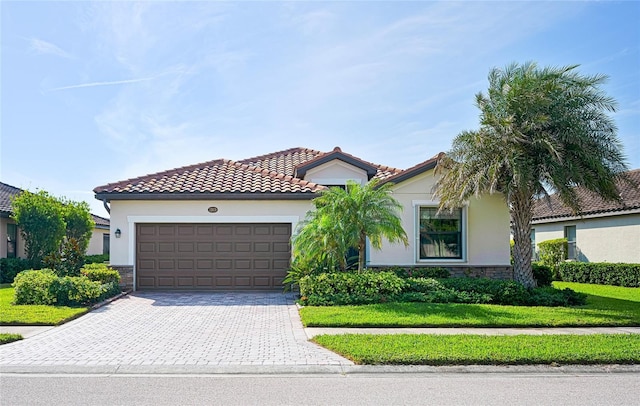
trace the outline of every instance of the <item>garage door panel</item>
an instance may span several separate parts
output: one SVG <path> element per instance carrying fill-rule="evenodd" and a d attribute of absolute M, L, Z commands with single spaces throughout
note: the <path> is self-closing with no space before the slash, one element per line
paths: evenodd
<path fill-rule="evenodd" d="M 213 249 L 214 245 L 213 242 L 198 242 L 196 246 L 196 249 L 198 253 L 211 253 L 215 250 Z"/>
<path fill-rule="evenodd" d="M 179 242 L 177 251 L 180 253 L 189 253 L 194 252 L 194 243 L 188 242 Z"/>
<path fill-rule="evenodd" d="M 252 262 L 251 259 L 239 259 L 233 261 L 234 267 L 235 269 L 240 270 L 247 270 L 251 269 Z"/>
<path fill-rule="evenodd" d="M 270 290 L 280 289 L 289 266 L 291 226 L 287 224 L 138 224 L 137 228 L 136 257 L 136 277 L 138 289 L 186 289 L 249 290 L 253 289 Z"/>
<path fill-rule="evenodd" d="M 271 269 L 271 260 L 269 259 L 257 259 L 253 261 L 253 268 L 256 270 L 267 270 Z"/>
<path fill-rule="evenodd" d="M 243 253 L 248 253 L 252 251 L 252 249 L 251 242 L 238 242 L 234 244 L 234 248 L 235 252 L 240 253 L 245 252 Z"/>

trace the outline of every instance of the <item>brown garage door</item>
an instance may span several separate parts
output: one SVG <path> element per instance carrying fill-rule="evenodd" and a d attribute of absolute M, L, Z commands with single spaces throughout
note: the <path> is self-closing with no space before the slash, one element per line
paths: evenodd
<path fill-rule="evenodd" d="M 289 265 L 291 224 L 138 224 L 136 235 L 136 284 L 138 289 L 199 289 L 222 290 L 274 290 L 282 288 L 282 281 Z"/>

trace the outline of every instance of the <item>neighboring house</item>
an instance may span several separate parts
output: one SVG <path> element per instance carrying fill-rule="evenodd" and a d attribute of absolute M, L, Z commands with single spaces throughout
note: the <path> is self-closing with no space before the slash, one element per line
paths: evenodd
<path fill-rule="evenodd" d="M 513 278 L 509 255 L 509 212 L 503 198 L 496 195 L 473 199 L 466 206 L 449 213 L 436 214 L 437 202 L 432 192 L 437 177 L 433 175 L 437 157 L 405 170 L 374 164 L 343 152 L 337 147 L 328 153 L 304 148 L 294 148 L 239 161 L 220 159 L 96 187 L 96 198 L 110 205 L 111 231 L 111 265 L 121 271 L 126 282 L 136 289 L 204 289 L 229 290 L 280 289 L 291 260 L 290 239 L 298 224 L 313 207 L 311 200 L 328 186 L 344 186 L 350 180 L 363 184 L 374 178 L 393 183 L 393 195 L 403 205 L 402 224 L 409 237 L 409 246 L 385 243 L 381 251 L 367 250 L 366 266 L 446 266 L 455 273 L 500 278 Z"/>
<path fill-rule="evenodd" d="M 93 214 L 91 215 L 95 225 L 87 250 L 87 255 L 92 255 L 109 254 L 110 242 L 110 220 Z"/>
<path fill-rule="evenodd" d="M 11 204 L 11 198 L 23 192 L 23 190 L 7 184 L 0 182 L 0 242 L 0 258 L 15 257 L 25 258 L 24 241 L 18 228 L 14 220 L 10 218 L 12 213 Z M 92 217 L 96 225 L 93 231 L 87 252 L 87 255 L 91 255 L 109 253 L 109 220 L 92 214 Z"/>
<path fill-rule="evenodd" d="M 583 262 L 607 262 L 640 263 L 640 188 L 620 180 L 618 187 L 622 203 L 607 202 L 583 188 L 577 188 L 577 194 L 582 207 L 579 215 L 573 215 L 568 207 L 562 204 L 554 194 L 549 200 L 540 200 L 535 203 L 532 225 L 532 242 L 536 245 L 543 241 L 566 237 L 569 243 L 568 258 Z M 640 186 L 640 168 L 628 172 L 629 177 Z"/>

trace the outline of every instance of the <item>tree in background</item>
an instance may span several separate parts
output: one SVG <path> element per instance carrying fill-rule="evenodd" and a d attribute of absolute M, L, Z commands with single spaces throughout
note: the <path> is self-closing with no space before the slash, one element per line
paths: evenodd
<path fill-rule="evenodd" d="M 407 234 L 402 227 L 399 214 L 403 207 L 391 195 L 391 184 L 379 185 L 379 180 L 375 179 L 363 186 L 353 182 L 348 182 L 345 188 L 332 187 L 322 192 L 320 196 L 314 199 L 315 210 L 308 213 L 304 221 L 300 224 L 298 233 L 294 238 L 294 257 L 311 262 L 322 262 L 346 271 L 347 265 L 347 256 L 350 249 L 358 249 L 358 272 L 365 268 L 365 253 L 367 238 L 374 249 L 381 249 L 383 238 L 391 242 L 401 242 L 408 246 Z"/>
<path fill-rule="evenodd" d="M 615 181 L 623 178 L 627 168 L 615 124 L 608 114 L 615 111 L 615 101 L 599 89 L 607 77 L 602 75 L 584 76 L 576 71 L 577 66 L 539 68 L 534 62 L 513 64 L 503 69 L 494 69 L 490 72 L 488 94 L 476 94 L 476 103 L 480 110 L 480 130 L 463 132 L 454 139 L 451 150 L 439 159 L 437 170 L 442 176 L 436 185 L 436 193 L 441 199 L 440 209 L 459 207 L 470 197 L 488 193 L 502 193 L 509 205 L 514 242 L 513 259 L 515 279 L 528 287 L 535 287 L 531 263 L 532 254 L 530 239 L 533 202 L 538 198 L 548 198 L 549 193 L 557 193 L 561 201 L 577 213 L 581 207 L 574 188 L 581 186 L 599 195 L 606 200 L 620 200 Z"/>
<path fill-rule="evenodd" d="M 55 197 L 51 196 L 45 191 L 39 191 L 35 193 L 25 191 L 12 199 L 12 217 L 20 228 L 25 244 L 26 257 L 34 268 L 39 268 L 42 264 L 45 257 L 58 250 L 65 236 L 66 225 L 62 213 L 63 209 L 61 203 Z"/>
<path fill-rule="evenodd" d="M 75 275 L 79 273 L 95 224 L 91 216 L 87 203 L 55 198 L 44 191 L 33 193 L 26 191 L 17 196 L 12 200 L 13 218 L 20 229 L 25 242 L 25 250 L 32 266 L 38 268 L 44 265 L 53 269 L 59 274 L 70 275 Z"/>
<path fill-rule="evenodd" d="M 95 223 L 90 213 L 90 208 L 87 202 L 77 202 L 64 199 L 66 200 L 62 200 L 64 220 L 66 224 L 66 236 L 67 240 L 75 239 L 83 253 L 87 250 L 89 242 L 91 238 L 92 232 L 95 227 Z"/>

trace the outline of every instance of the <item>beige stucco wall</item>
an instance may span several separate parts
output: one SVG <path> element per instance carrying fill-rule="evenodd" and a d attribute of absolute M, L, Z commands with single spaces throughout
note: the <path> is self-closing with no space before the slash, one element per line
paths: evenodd
<path fill-rule="evenodd" d="M 110 263 L 116 265 L 134 265 L 135 243 L 135 223 L 158 223 L 162 222 L 173 223 L 235 223 L 239 222 L 254 223 L 291 223 L 292 231 L 312 207 L 311 200 L 277 201 L 260 200 L 250 201 L 242 201 L 225 200 L 221 201 L 112 201 L 110 217 L 111 234 L 110 245 Z M 208 207 L 215 207 L 219 210 L 215 214 L 208 211 Z M 114 234 L 117 229 L 121 229 L 121 237 L 116 239 Z"/>
<path fill-rule="evenodd" d="M 96 227 L 92 232 L 92 234 L 87 250 L 87 255 L 99 255 L 103 254 L 103 234 L 109 234 L 110 230 L 109 229 L 99 228 Z"/>
<path fill-rule="evenodd" d="M 15 224 L 15 221 L 9 218 L 0 217 L 0 258 L 6 258 L 7 254 L 7 224 Z M 19 228 L 18 230 L 17 253 L 17 257 L 25 258 L 26 256 L 25 252 L 24 239 L 23 239 Z"/>
<path fill-rule="evenodd" d="M 334 160 L 310 169 L 305 175 L 304 179 L 311 182 L 324 185 L 345 185 L 347 180 L 352 180 L 364 185 L 368 179 L 366 171 L 338 160 Z"/>
<path fill-rule="evenodd" d="M 471 199 L 465 211 L 463 222 L 465 228 L 464 251 L 463 259 L 441 260 L 418 260 L 417 250 L 419 237 L 417 223 L 419 205 L 428 206 L 437 204 L 432 192 L 436 179 L 431 170 L 394 186 L 393 195 L 405 208 L 402 214 L 402 224 L 409 238 L 409 246 L 385 242 L 381 251 L 369 250 L 368 265 L 372 266 L 395 265 L 435 265 L 510 266 L 509 237 L 509 211 L 501 195 L 486 195 L 479 199 Z"/>
<path fill-rule="evenodd" d="M 543 224 L 532 224 L 535 231 L 535 241 L 537 245 L 543 241 L 564 237 L 564 226 L 576 225 L 576 246 L 578 250 L 578 260 L 584 262 L 609 262 L 640 263 L 640 213 L 626 215 L 620 215 L 598 218 L 583 219 Z"/>

